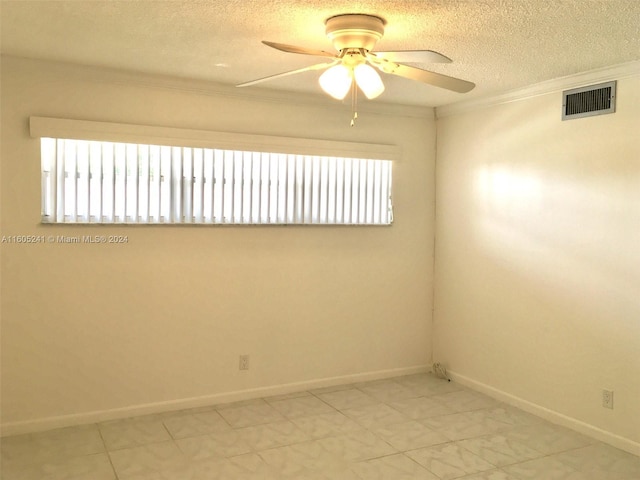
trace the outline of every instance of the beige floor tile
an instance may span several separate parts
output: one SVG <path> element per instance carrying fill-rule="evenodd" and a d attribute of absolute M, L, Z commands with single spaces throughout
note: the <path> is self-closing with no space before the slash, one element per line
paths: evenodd
<path fill-rule="evenodd" d="M 163 420 L 164 425 L 172 437 L 176 439 L 207 434 L 217 432 L 222 432 L 231 430 L 231 428 L 218 412 L 212 410 L 205 412 L 181 415 L 177 415 Z"/>
<path fill-rule="evenodd" d="M 498 406 L 479 410 L 476 412 L 497 422 L 506 429 L 528 425 L 547 423 L 540 418 L 514 407 L 498 404 Z"/>
<path fill-rule="evenodd" d="M 218 413 L 234 428 L 238 428 L 268 423 L 285 420 L 285 417 L 265 401 L 263 400 L 245 404 L 237 405 L 232 404 L 228 406 L 218 409 Z"/>
<path fill-rule="evenodd" d="M 172 438 L 160 418 L 155 417 L 151 418 L 134 418 L 105 422 L 98 425 L 101 434 L 107 449 L 111 451 L 170 440 Z"/>
<path fill-rule="evenodd" d="M 255 454 L 247 454 L 227 459 L 215 460 L 207 460 L 194 463 L 191 467 L 196 471 L 197 475 L 194 480 L 276 480 L 281 477 L 266 464 L 262 458 Z"/>
<path fill-rule="evenodd" d="M 518 480 L 518 478 L 507 473 L 502 470 L 496 469 L 497 470 L 492 470 L 470 475 L 469 476 L 461 477 L 460 480 Z"/>
<path fill-rule="evenodd" d="M 520 442 L 498 434 L 464 440 L 457 442 L 458 445 L 470 451 L 490 463 L 500 467 L 539 458 L 544 455 Z"/>
<path fill-rule="evenodd" d="M 362 426 L 338 411 L 332 411 L 334 412 L 317 415 L 292 419 L 293 422 L 303 431 L 315 439 L 361 431 L 363 428 Z"/>
<path fill-rule="evenodd" d="M 431 429 L 416 421 L 411 421 L 403 423 L 387 425 L 373 429 L 373 432 L 395 448 L 402 452 L 449 442 L 445 436 Z"/>
<path fill-rule="evenodd" d="M 520 480 L 588 480 L 587 477 L 556 459 L 551 457 L 544 457 L 537 459 L 504 467 L 503 468 L 504 471 Z"/>
<path fill-rule="evenodd" d="M 175 440 L 178 447 L 190 460 L 204 460 L 214 458 L 225 458 L 232 457 L 252 452 L 252 448 L 248 443 L 244 441 L 238 430 L 229 430 L 231 431 L 220 432 L 202 436 L 191 437 Z"/>
<path fill-rule="evenodd" d="M 169 441 L 109 452 L 110 458 L 119 480 L 124 480 L 128 477 L 135 475 L 147 475 L 157 471 L 176 470 L 188 467 L 188 462 L 186 457 L 178 448 L 173 441 Z"/>
<path fill-rule="evenodd" d="M 548 455 L 582 447 L 596 442 L 590 438 L 568 429 L 545 422 L 546 423 L 533 424 L 506 430 L 502 433 L 507 437 L 520 442 L 535 450 Z"/>
<path fill-rule="evenodd" d="M 402 454 L 398 454 L 356 463 L 352 468 L 362 480 L 439 480 L 439 478 L 411 459 Z"/>
<path fill-rule="evenodd" d="M 333 437 L 324 438 L 317 441 L 328 451 L 340 456 L 345 460 L 351 462 L 355 462 L 398 453 L 398 451 L 386 442 L 369 431 L 364 431 Z"/>
<path fill-rule="evenodd" d="M 408 420 L 403 414 L 387 405 L 387 404 L 381 403 L 377 404 L 343 410 L 343 413 L 356 422 L 366 428 L 373 429 L 385 425 L 404 422 Z"/>
<path fill-rule="evenodd" d="M 446 480 L 457 478 L 467 475 L 489 470 L 495 469 L 495 465 L 493 465 L 465 449 L 453 443 L 449 443 L 412 451 L 405 453 L 409 456 L 441 479 Z"/>
<path fill-rule="evenodd" d="M 266 450 L 259 453 L 260 457 L 276 472 L 284 478 L 293 478 L 308 477 L 313 474 L 317 475 L 321 472 L 344 472 L 348 467 L 348 463 L 339 455 L 334 454 L 325 449 L 319 441 L 312 441 L 293 445 Z"/>
<path fill-rule="evenodd" d="M 255 451 L 257 451 L 309 441 L 311 437 L 301 430 L 295 424 L 290 421 L 281 421 L 271 423 L 242 428 L 236 430 L 243 442 L 250 446 Z"/>
<path fill-rule="evenodd" d="M 204 478 L 201 473 L 196 467 L 196 464 L 190 464 L 186 465 L 177 465 L 165 467 L 159 470 L 139 472 L 131 475 L 123 475 L 119 477 L 119 480 L 203 480 Z"/>
<path fill-rule="evenodd" d="M 106 453 L 87 455 L 24 465 L 2 465 L 2 473 L 1 478 L 4 480 L 116 480 L 116 476 Z"/>
<path fill-rule="evenodd" d="M 429 397 L 419 397 L 390 402 L 389 405 L 394 409 L 399 411 L 409 418 L 414 420 L 455 413 L 455 412 L 444 404 L 436 401 Z"/>
<path fill-rule="evenodd" d="M 594 480 L 604 479 L 631 480 L 635 480 L 640 479 L 640 458 L 631 454 L 607 445 L 599 443 L 564 452 L 554 455 L 554 458 Z"/>
<path fill-rule="evenodd" d="M 499 403 L 497 401 L 485 395 L 475 392 L 464 390 L 441 394 L 430 397 L 435 401 L 439 402 L 451 410 L 457 413 L 470 411 L 487 408 L 494 407 Z"/>
<path fill-rule="evenodd" d="M 380 380 L 382 381 L 369 382 L 356 385 L 358 389 L 382 402 L 386 403 L 410 398 L 414 398 L 418 396 L 415 391 L 403 385 L 392 380 Z"/>
<path fill-rule="evenodd" d="M 454 441 L 472 438 L 496 433 L 500 431 L 500 427 L 494 422 L 473 415 L 473 412 L 464 412 L 449 415 L 439 416 L 419 420 L 419 422 L 432 429 L 442 434 L 450 440 Z"/>
<path fill-rule="evenodd" d="M 268 403 L 285 417 L 291 419 L 327 413 L 335 412 L 335 409 L 315 396 L 305 396 L 291 399 L 287 399 L 275 401 L 271 401 Z"/>
<path fill-rule="evenodd" d="M 319 394 L 318 397 L 333 407 L 341 411 L 352 408 L 359 408 L 365 406 L 381 403 L 378 400 L 371 396 L 366 394 L 360 390 L 354 388 L 352 389 Z"/>

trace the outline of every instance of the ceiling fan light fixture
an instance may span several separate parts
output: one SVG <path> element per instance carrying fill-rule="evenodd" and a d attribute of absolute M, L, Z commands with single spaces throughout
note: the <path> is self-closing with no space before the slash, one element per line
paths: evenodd
<path fill-rule="evenodd" d="M 237 85 L 243 87 L 308 71 L 325 70 L 319 78 L 319 84 L 324 92 L 338 100 L 343 100 L 351 90 L 353 118 L 357 117 L 357 104 L 358 88 L 369 99 L 375 99 L 386 90 L 378 71 L 459 93 L 466 93 L 475 87 L 474 83 L 409 65 L 413 63 L 450 63 L 451 59 L 435 51 L 423 50 L 374 51 L 374 47 L 384 34 L 386 22 L 383 18 L 365 14 L 341 14 L 326 19 L 326 33 L 337 53 L 268 41 L 262 41 L 265 45 L 283 52 L 329 58 L 331 61 L 272 75 Z"/>
<path fill-rule="evenodd" d="M 354 74 L 356 83 L 360 88 L 368 99 L 374 99 L 384 92 L 385 87 L 380 76 L 372 66 L 365 64 L 359 64 L 354 69 Z"/>
<path fill-rule="evenodd" d="M 338 64 L 326 70 L 319 78 L 319 83 L 322 89 L 329 95 L 338 100 L 344 99 L 349 91 L 353 80 L 352 70 L 342 64 Z"/>

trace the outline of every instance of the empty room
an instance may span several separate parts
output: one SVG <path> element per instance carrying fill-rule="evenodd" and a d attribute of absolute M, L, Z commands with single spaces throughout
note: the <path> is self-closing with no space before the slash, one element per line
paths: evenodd
<path fill-rule="evenodd" d="M 640 480 L 640 2 L 633 0 L 455 0 L 318 1 L 0 0 L 0 296 L 0 477 L 4 480 L 210 480 L 215 479 Z"/>

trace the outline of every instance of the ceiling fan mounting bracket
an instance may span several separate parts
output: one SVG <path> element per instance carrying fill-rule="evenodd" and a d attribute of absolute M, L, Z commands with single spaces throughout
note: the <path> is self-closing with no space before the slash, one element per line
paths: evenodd
<path fill-rule="evenodd" d="M 347 48 L 364 49 L 368 51 L 372 50 L 376 43 L 384 35 L 384 20 L 379 17 L 363 14 L 344 14 L 331 17 L 325 21 L 326 29 L 326 35 L 332 42 L 337 51 L 341 51 Z"/>

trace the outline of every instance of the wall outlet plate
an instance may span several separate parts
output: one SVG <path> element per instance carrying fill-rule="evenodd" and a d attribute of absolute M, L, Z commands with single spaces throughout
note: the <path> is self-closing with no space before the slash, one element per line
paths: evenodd
<path fill-rule="evenodd" d="M 239 370 L 248 370 L 249 368 L 249 355 L 240 355 L 239 358 Z"/>
<path fill-rule="evenodd" d="M 610 390 L 603 389 L 602 392 L 602 406 L 605 408 L 613 409 L 613 396 L 614 392 Z"/>

